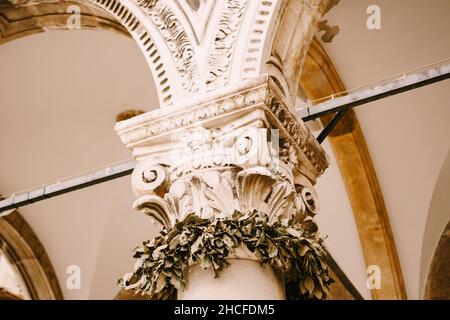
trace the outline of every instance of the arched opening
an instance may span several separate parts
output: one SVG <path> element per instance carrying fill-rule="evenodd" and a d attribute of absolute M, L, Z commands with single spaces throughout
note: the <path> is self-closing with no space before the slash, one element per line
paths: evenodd
<path fill-rule="evenodd" d="M 450 282 L 450 267 L 449 263 L 450 259 L 450 223 L 448 223 L 445 228 L 434 251 L 433 257 L 428 271 L 427 282 L 426 280 L 425 288 L 424 299 L 441 300 L 447 300 L 450 296 L 450 288 L 448 285 Z"/>
<path fill-rule="evenodd" d="M 71 7 L 76 6 L 80 8 L 80 18 L 79 20 L 81 29 L 105 29 L 117 32 L 126 36 L 130 36 L 123 26 L 109 14 L 103 10 L 84 1 L 63 0 L 61 1 L 33 1 L 32 3 L 22 6 L 20 2 L 15 5 L 8 1 L 3 1 L 0 5 L 0 44 L 32 34 L 44 32 L 50 30 L 64 30 L 68 29 L 67 22 L 73 12 Z"/>
<path fill-rule="evenodd" d="M 450 187 L 450 151 L 446 157 L 443 163 L 437 179 L 429 209 L 422 242 L 421 266 L 420 279 L 421 295 L 426 299 L 448 299 L 450 292 L 448 286 L 450 275 L 450 270 L 448 262 L 450 258 L 450 198 L 447 193 Z"/>
<path fill-rule="evenodd" d="M 119 11 L 120 11 L 120 10 L 119 9 Z"/>
<path fill-rule="evenodd" d="M 64 299 L 55 273 L 52 265 L 42 244 L 35 233 L 28 224 L 17 211 L 0 219 L 0 288 L 2 288 L 0 295 L 0 299 Z"/>
<path fill-rule="evenodd" d="M 29 297 L 27 288 L 19 271 L 14 267 L 4 251 L 0 249 L 0 300 L 28 299 Z"/>
<path fill-rule="evenodd" d="M 154 77 L 159 99 L 158 106 L 171 105 L 181 86 L 180 74 L 177 73 L 177 68 L 172 58 L 168 42 L 172 40 L 171 48 L 175 46 L 175 38 L 161 36 L 160 32 L 173 32 L 173 30 L 165 30 L 164 23 L 159 29 L 144 22 L 147 17 L 143 10 L 147 5 L 143 2 L 135 2 L 123 3 L 117 0 L 95 0 L 83 1 L 79 0 L 41 1 L 11 1 L 0 4 L 0 44 L 21 37 L 49 30 L 63 30 L 80 29 L 99 30 L 111 30 L 133 38 L 141 52 Z M 164 6 L 165 11 L 171 14 L 170 7 Z M 179 21 L 171 21 L 170 26 L 174 26 Z M 159 39 L 158 44 L 154 43 L 153 36 Z"/>
<path fill-rule="evenodd" d="M 113 129 L 117 114 L 131 108 L 148 110 L 158 105 L 158 99 L 151 74 L 140 51 L 132 40 L 107 31 L 78 30 L 74 31 L 51 31 L 33 35 L 3 44 L 0 51 L 2 72 L 0 76 L 1 116 L 0 135 L 5 138 L 0 143 L 2 151 L 1 193 L 5 194 L 46 183 L 130 157 L 129 152 L 122 146 Z M 39 237 L 54 267 L 55 274 L 66 299 L 112 299 L 111 293 L 117 290 L 116 281 L 130 267 L 129 253 L 147 232 L 152 234 L 151 222 L 130 209 L 133 198 L 128 176 L 114 181 L 22 208 L 21 213 Z M 81 267 L 81 286 L 80 290 L 67 288 L 68 268 L 71 264 Z M 143 230 L 136 237 L 123 235 L 122 228 Z"/>

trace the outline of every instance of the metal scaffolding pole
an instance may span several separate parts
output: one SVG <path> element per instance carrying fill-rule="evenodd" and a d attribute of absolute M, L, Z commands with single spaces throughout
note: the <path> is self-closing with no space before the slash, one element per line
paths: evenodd
<path fill-rule="evenodd" d="M 377 85 L 338 97 L 331 96 L 331 99 L 314 106 L 310 105 L 303 108 L 297 108 L 298 115 L 304 122 L 309 121 L 330 113 L 336 114 L 319 135 L 317 139 L 321 143 L 332 130 L 348 109 L 424 86 L 450 78 L 450 64 L 446 63 L 438 66 L 399 77 Z M 11 195 L 0 201 L 0 216 L 6 215 L 18 208 L 32 203 L 97 184 L 115 179 L 131 174 L 135 165 L 135 160 L 126 160 L 126 161 L 100 169 L 62 181 L 53 184 Z"/>
<path fill-rule="evenodd" d="M 122 177 L 131 174 L 135 165 L 135 160 L 128 160 L 123 162 L 92 171 L 91 172 L 60 181 L 55 183 L 19 193 L 17 195 L 13 194 L 5 199 L 0 201 L 0 217 L 8 214 L 18 208 L 23 206 L 67 193 L 101 183 Z"/>
<path fill-rule="evenodd" d="M 408 75 L 405 74 L 400 77 L 381 84 L 357 91 L 357 92 L 338 97 L 330 96 L 331 99 L 319 104 L 296 108 L 299 117 L 304 121 L 310 121 L 327 114 L 352 108 L 404 92 L 411 90 L 450 78 L 450 63 L 442 65 L 419 72 Z"/>

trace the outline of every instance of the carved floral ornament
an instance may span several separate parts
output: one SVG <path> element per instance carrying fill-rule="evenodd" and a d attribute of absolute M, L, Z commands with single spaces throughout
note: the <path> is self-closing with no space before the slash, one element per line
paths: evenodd
<path fill-rule="evenodd" d="M 307 299 L 325 299 L 332 280 L 323 259 L 326 254 L 323 249 L 317 226 L 313 219 L 318 210 L 318 202 L 312 183 L 297 170 L 299 162 L 296 151 L 287 138 L 280 137 L 279 130 L 264 127 L 265 121 L 250 113 L 249 121 L 233 120 L 213 129 L 200 125 L 182 130 L 176 142 L 168 145 L 161 140 L 154 146 L 150 140 L 137 148 L 153 148 L 159 150 L 151 156 L 142 156 L 132 174 L 133 189 L 137 197 L 134 208 L 149 216 L 162 228 L 161 235 L 135 249 L 133 257 L 137 259 L 134 271 L 125 275 L 118 283 L 126 289 L 136 290 L 153 298 L 164 299 L 173 297 L 177 289 L 182 291 L 186 286 L 185 269 L 198 262 L 203 269 L 212 268 L 216 276 L 229 265 L 228 259 L 248 259 L 267 264 L 282 273 L 286 281 L 292 281 L 298 285 L 299 293 Z"/>
<path fill-rule="evenodd" d="M 326 155 L 306 126 L 289 111 L 269 77 L 263 76 L 233 88 L 227 88 L 218 94 L 206 97 L 194 104 L 160 109 L 117 123 L 116 128 L 123 142 L 131 148 L 138 162 L 132 176 L 133 188 L 138 198 L 133 206 L 152 217 L 162 226 L 169 227 L 189 214 L 194 213 L 201 218 L 217 217 L 222 218 L 229 217 L 236 211 L 243 212 L 255 210 L 269 214 L 275 219 L 287 220 L 306 214 L 313 216 L 318 210 L 317 198 L 313 188 L 314 181 L 325 169 L 328 164 Z"/>
<path fill-rule="evenodd" d="M 182 221 L 188 214 L 193 213 L 202 218 L 208 218 L 212 217 L 225 218 L 230 217 L 236 211 L 244 212 L 250 210 L 255 210 L 268 214 L 272 217 L 285 221 L 303 217 L 307 215 L 313 217 L 318 211 L 318 200 L 312 185 L 291 184 L 287 181 L 278 177 L 265 167 L 255 167 L 247 169 L 234 168 L 218 170 L 208 170 L 196 174 L 190 175 L 183 179 L 178 180 L 169 187 L 167 183 L 167 172 L 163 166 L 151 166 L 141 170 L 142 166 L 133 172 L 133 182 L 136 193 L 144 194 L 134 202 L 134 208 L 152 217 L 159 225 L 167 228 L 173 226 L 177 220 Z M 150 171 L 153 176 L 153 182 L 146 183 L 145 175 Z M 138 188 L 146 184 L 146 192 Z M 154 187 L 153 191 L 149 190 Z"/>
<path fill-rule="evenodd" d="M 183 98 L 188 99 L 193 93 L 211 91 L 227 83 L 230 74 L 233 51 L 235 47 L 239 28 L 250 0 L 200 1 L 195 5 L 184 0 L 141 0 L 131 1 L 109 0 L 91 0 L 89 1 L 111 13 L 124 26 L 137 42 L 142 50 L 154 76 L 160 99 L 161 105 L 169 106 L 173 105 L 176 98 Z"/>
<path fill-rule="evenodd" d="M 205 126 L 205 128 L 215 128 L 222 127 L 224 132 L 251 125 L 277 129 L 283 144 L 281 157 L 298 157 L 291 162 L 299 171 L 313 181 L 324 172 L 328 165 L 328 158 L 322 148 L 317 142 L 314 136 L 302 121 L 288 109 L 281 94 L 274 83 L 266 74 L 257 78 L 244 82 L 236 87 L 228 87 L 209 95 L 204 95 L 192 103 L 175 107 L 165 108 L 146 113 L 116 124 L 115 128 L 123 143 L 134 152 L 134 156 L 139 158 L 150 155 L 146 150 L 147 146 L 164 141 L 167 145 L 179 142 L 179 132 L 199 126 Z"/>
<path fill-rule="evenodd" d="M 88 0 L 113 15 L 132 36 L 139 45 L 153 74 L 160 99 L 161 106 L 172 106 L 177 101 L 190 99 L 194 93 L 203 93 L 215 91 L 231 83 L 256 77 L 264 73 L 269 73 L 278 79 L 286 95 L 292 95 L 288 88 L 295 79 L 284 79 L 284 71 L 298 68 L 290 65 L 292 60 L 299 60 L 299 66 L 303 57 L 297 56 L 301 50 L 295 50 L 296 46 L 302 47 L 307 45 L 312 37 L 312 31 L 326 6 L 327 0 L 225 0 L 221 1 L 203 0 L 194 1 L 176 0 Z M 285 42 L 275 41 L 277 29 L 275 25 L 275 21 L 285 28 L 300 28 L 301 37 L 294 37 L 291 30 L 282 31 L 286 37 Z M 268 65 L 275 55 L 279 61 L 276 72 Z M 301 25 L 301 19 L 311 22 L 306 31 Z M 290 43 L 293 50 L 285 48 L 286 43 Z"/>
<path fill-rule="evenodd" d="M 131 149 L 138 163 L 133 173 L 133 187 L 138 198 L 133 206 L 152 217 L 163 226 L 169 228 L 192 213 L 203 219 L 231 217 L 235 211 L 246 212 L 254 210 L 268 215 L 271 220 L 292 221 L 314 216 L 319 208 L 313 185 L 328 165 L 327 157 L 305 125 L 291 112 L 292 101 L 303 59 L 301 55 L 311 39 L 315 22 L 319 19 L 326 0 L 256 0 L 190 1 L 187 6 L 183 0 L 88 0 L 94 5 L 112 15 L 136 40 L 152 71 L 162 108 L 118 123 L 116 129 L 124 143 Z"/>
<path fill-rule="evenodd" d="M 283 274 L 285 280 L 297 283 L 300 293 L 307 299 L 325 299 L 332 280 L 329 276 L 328 269 L 324 261 L 325 252 L 313 218 L 318 210 L 318 201 L 311 181 L 297 171 L 298 159 L 297 154 L 286 138 L 281 138 L 277 129 L 265 128 L 262 121 L 256 117 L 245 126 L 242 121 L 231 121 L 231 131 L 227 125 L 209 130 L 201 125 L 183 130 L 178 141 L 162 152 L 140 159 L 132 175 L 134 191 L 138 198 L 134 204 L 134 208 L 153 218 L 163 229 L 159 236 L 135 249 L 134 256 L 137 260 L 133 272 L 127 274 L 118 282 L 126 289 L 136 290 L 153 298 L 164 299 L 173 297 L 177 289 L 183 290 L 187 281 L 184 274 L 186 268 L 198 263 L 204 269 L 212 268 L 216 276 L 229 265 L 228 259 L 245 259 L 255 260 L 269 265 Z M 163 142 L 157 149 L 165 148 Z"/>
<path fill-rule="evenodd" d="M 90 29 L 95 28 L 115 30 L 123 34 L 129 34 L 135 40 L 152 72 L 159 98 L 160 106 L 172 106 L 179 101 L 190 99 L 194 94 L 212 92 L 231 84 L 267 73 L 275 77 L 287 95 L 293 95 L 295 78 L 288 74 L 293 70 L 296 74 L 304 58 L 301 54 L 310 42 L 315 27 L 329 0 L 197 0 L 193 1 L 177 0 L 8 0 L 0 7 L 1 15 L 5 18 L 0 23 L 0 40 L 6 41 L 32 33 L 52 29 L 73 29 L 68 22 L 64 23 L 68 13 L 73 21 L 71 8 L 78 7 L 80 27 Z M 303 25 L 301 21 L 308 21 L 308 25 Z M 275 58 L 276 66 L 271 65 Z"/>
<path fill-rule="evenodd" d="M 325 153 L 307 127 L 292 111 L 293 82 L 297 83 L 293 73 L 298 73 L 303 59 L 300 55 L 312 36 L 314 21 L 319 18 L 323 0 L 292 1 L 226 0 L 207 6 L 207 1 L 192 2 L 194 6 L 180 5 L 180 1 L 149 0 L 126 1 L 112 0 L 93 0 L 99 5 L 113 12 L 119 20 L 125 19 L 125 25 L 143 50 L 153 72 L 163 108 L 117 123 L 115 128 L 124 144 L 131 149 L 138 162 L 132 175 L 133 188 L 137 197 L 134 207 L 152 218 L 166 230 L 170 230 L 193 215 L 201 219 L 221 219 L 231 223 L 234 213 L 257 212 L 268 217 L 269 224 L 281 223 L 286 226 L 295 221 L 305 223 L 305 231 L 315 233 L 318 227 L 310 220 L 318 211 L 318 204 L 313 185 L 329 164 Z M 193 23 L 193 16 L 200 17 L 200 12 L 208 13 L 208 19 Z M 293 27 L 291 31 L 281 34 L 274 22 L 279 17 L 281 29 Z M 163 277 L 149 283 L 143 278 L 145 285 L 168 283 Z M 266 66 L 275 55 L 277 65 Z M 307 29 L 300 20 L 308 21 Z"/>

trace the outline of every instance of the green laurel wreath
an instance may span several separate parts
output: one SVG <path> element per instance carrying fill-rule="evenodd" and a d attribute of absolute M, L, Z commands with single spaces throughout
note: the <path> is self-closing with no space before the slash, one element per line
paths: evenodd
<path fill-rule="evenodd" d="M 326 299 L 330 284 L 334 282 L 329 275 L 328 268 L 324 261 L 326 253 L 322 245 L 323 240 L 317 233 L 317 228 L 311 220 L 292 220 L 284 224 L 277 219 L 271 222 L 268 215 L 256 211 L 244 213 L 236 211 L 231 218 L 217 218 L 203 219 L 193 214 L 188 215 L 183 221 L 177 222 L 171 230 L 163 229 L 159 236 L 152 240 L 143 242 L 142 246 L 135 248 L 133 257 L 137 259 L 133 273 L 128 273 L 118 281 L 119 285 L 128 290 L 133 289 L 137 293 L 145 294 L 154 299 L 168 299 L 174 296 L 177 289 L 182 290 L 186 286 L 183 271 L 190 263 L 199 263 L 203 270 L 212 267 L 216 276 L 229 265 L 227 259 L 237 248 L 243 244 L 264 264 L 268 264 L 281 273 L 285 280 L 298 282 L 300 296 L 304 299 Z"/>

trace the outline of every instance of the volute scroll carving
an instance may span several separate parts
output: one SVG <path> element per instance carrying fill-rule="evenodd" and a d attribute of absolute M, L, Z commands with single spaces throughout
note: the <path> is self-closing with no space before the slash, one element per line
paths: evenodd
<path fill-rule="evenodd" d="M 242 212 L 254 210 L 266 213 L 272 218 L 287 222 L 293 219 L 303 219 L 307 216 L 313 217 L 318 211 L 317 199 L 310 183 L 306 177 L 294 179 L 293 171 L 297 160 L 296 154 L 286 141 L 277 137 L 274 133 L 268 134 L 269 129 L 247 126 L 226 135 L 220 129 L 210 130 L 203 127 L 198 127 L 187 131 L 180 137 L 180 141 L 174 149 L 180 151 L 170 157 L 170 165 L 155 164 L 149 160 L 140 162 L 132 174 L 134 191 L 140 197 L 136 201 L 134 207 L 153 218 L 156 222 L 165 227 L 170 227 L 178 220 L 182 220 L 192 212 L 202 218 L 218 217 L 223 218 L 231 217 L 236 210 Z M 278 150 L 274 141 L 282 145 Z"/>
<path fill-rule="evenodd" d="M 243 85 L 238 91 L 226 89 L 223 94 L 201 104 L 184 108 L 175 108 L 173 112 L 158 109 L 154 115 L 144 114 L 117 124 L 116 128 L 125 143 L 134 150 L 135 155 L 141 159 L 133 174 L 133 187 L 138 198 L 134 206 L 167 228 L 191 213 L 203 218 L 217 217 L 228 218 L 236 211 L 256 210 L 267 213 L 271 218 L 286 221 L 294 219 L 302 221 L 308 217 L 312 218 L 318 211 L 318 204 L 313 185 L 328 164 L 328 160 L 323 150 L 304 124 L 286 106 L 270 78 L 261 77 Z"/>
<path fill-rule="evenodd" d="M 148 160 L 146 161 L 140 161 L 136 166 L 132 174 L 132 182 L 134 191 L 137 196 L 141 196 L 149 193 L 153 193 L 163 195 L 167 186 L 168 182 L 168 173 L 166 165 L 156 164 L 152 161 Z"/>

